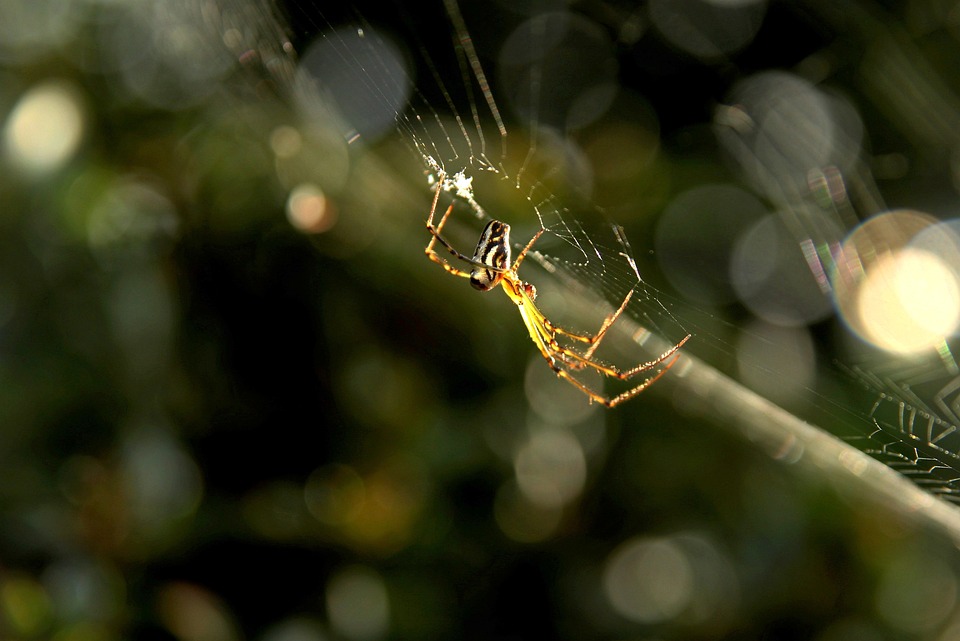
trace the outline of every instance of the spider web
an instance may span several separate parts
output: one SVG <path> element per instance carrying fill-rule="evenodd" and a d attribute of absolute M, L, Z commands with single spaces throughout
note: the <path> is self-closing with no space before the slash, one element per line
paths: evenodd
<path fill-rule="evenodd" d="M 866 416 L 875 429 L 869 435 L 857 434 L 849 437 L 852 442 L 860 441 L 864 450 L 938 495 L 953 502 L 960 501 L 960 399 L 960 377 L 944 370 L 942 363 L 928 359 L 916 359 L 912 363 L 892 362 L 874 357 L 857 364 L 841 366 L 850 377 L 858 381 L 865 396 L 863 404 L 870 403 Z"/>
<path fill-rule="evenodd" d="M 548 316 L 558 307 L 563 315 L 564 291 L 575 291 L 579 296 L 600 297 L 609 309 L 586 321 L 592 328 L 632 290 L 634 294 L 627 312 L 648 329 L 675 341 L 689 333 L 655 287 L 645 280 L 625 230 L 592 205 L 576 183 L 582 178 L 575 149 L 564 140 L 559 128 L 555 96 L 540 90 L 559 81 L 544 76 L 545 57 L 571 27 L 567 14 L 517 16 L 513 41 L 503 45 L 514 59 L 527 61 L 507 73 L 520 74 L 521 115 L 506 113 L 496 95 L 486 67 L 493 67 L 483 41 L 467 30 L 466 18 L 456 0 L 446 0 L 433 6 L 421 23 L 411 24 L 411 14 L 401 8 L 395 18 L 372 24 L 368 13 L 357 10 L 337 17 L 301 2 L 293 3 L 316 33 L 311 34 L 336 65 L 314 66 L 311 50 L 304 52 L 298 93 L 308 98 L 305 108 L 325 111 L 343 115 L 341 134 L 354 145 L 375 144 L 386 132 L 355 114 L 379 113 L 388 117 L 421 167 L 423 191 L 426 196 L 443 179 L 441 209 L 454 200 L 458 204 L 446 229 L 463 253 L 470 254 L 483 224 L 496 217 L 512 225 L 515 251 L 541 228 L 546 230 L 529 255 L 548 274 L 537 273 L 530 260 L 523 269 L 546 302 Z M 349 78 L 349 90 L 338 89 L 330 77 Z M 421 223 L 426 213 L 418 210 L 411 222 Z"/>
<path fill-rule="evenodd" d="M 438 180 L 443 180 L 441 209 L 453 201 L 456 209 L 447 227 L 455 246 L 468 255 L 484 223 L 495 218 L 511 224 L 517 249 L 541 227 L 546 231 L 529 256 L 542 268 L 539 274 L 529 259 L 520 276 L 537 284 L 545 313 L 565 324 L 565 292 L 604 300 L 606 307 L 582 327 L 592 327 L 631 290 L 635 292 L 627 313 L 650 331 L 674 343 L 690 332 L 695 338 L 686 348 L 726 370 L 738 369 L 757 380 L 784 378 L 784 370 L 774 363 L 789 363 L 794 355 L 777 338 L 737 328 L 734 321 L 664 291 L 648 252 L 634 252 L 629 237 L 650 241 L 615 224 L 591 202 L 590 183 L 575 149 L 565 138 L 565 96 L 548 91 L 560 84 L 548 52 L 573 27 L 556 14 L 514 14 L 492 34 L 483 29 L 502 15 L 481 19 L 462 13 L 472 7 L 445 0 L 416 15 L 401 6 L 388 18 L 379 10 L 348 7 L 340 11 L 301 0 L 293 0 L 282 7 L 295 24 L 308 26 L 286 45 L 272 13 L 260 13 L 261 33 L 246 36 L 264 76 L 292 95 L 302 110 L 316 120 L 338 123 L 339 133 L 353 148 L 376 144 L 396 130 L 407 150 L 426 201 Z M 869 392 L 867 397 L 848 404 L 834 377 L 804 387 L 804 398 L 789 409 L 810 417 L 827 416 L 823 424 L 849 424 L 847 439 L 944 496 L 955 495 L 960 434 L 956 400 L 960 383 L 936 368 L 909 369 L 901 360 L 846 366 L 844 376 Z M 770 114 L 750 112 L 744 107 L 721 108 L 717 114 L 718 137 L 759 191 L 783 210 L 781 225 L 802 248 L 810 274 L 819 274 L 830 260 L 829 239 L 857 223 L 857 213 L 850 205 L 830 200 L 837 176 L 798 174 L 815 145 L 798 144 L 797 132 L 830 129 L 816 120 L 821 103 L 797 112 L 789 138 L 764 140 L 756 125 Z M 861 167 L 839 178 L 860 185 L 858 206 L 876 210 L 878 197 Z M 745 357 L 738 342 L 751 337 L 768 358 Z M 764 146 L 775 151 L 773 162 L 753 155 L 751 150 Z M 841 102 L 827 104 L 840 121 L 849 116 Z M 412 209 L 410 226 L 420 227 L 426 212 Z M 811 181 L 823 183 L 821 189 L 807 189 Z M 502 33 L 516 34 L 504 43 Z M 741 96 L 749 106 L 751 94 Z"/>

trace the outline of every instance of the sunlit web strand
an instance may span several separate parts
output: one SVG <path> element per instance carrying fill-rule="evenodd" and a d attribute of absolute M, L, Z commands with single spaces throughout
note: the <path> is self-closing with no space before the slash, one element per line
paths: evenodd
<path fill-rule="evenodd" d="M 459 42 L 469 61 L 471 68 L 499 130 L 502 144 L 502 154 L 506 156 L 506 142 L 507 132 L 481 64 L 474 47 L 456 0 L 444 0 L 445 7 L 456 32 Z M 478 130 L 480 130 L 479 116 L 472 100 L 471 104 Z"/>

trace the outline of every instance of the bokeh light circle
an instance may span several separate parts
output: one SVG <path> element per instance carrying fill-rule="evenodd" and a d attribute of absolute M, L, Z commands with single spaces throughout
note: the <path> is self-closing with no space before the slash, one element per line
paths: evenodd
<path fill-rule="evenodd" d="M 200 468 L 189 452 L 168 431 L 150 426 L 131 431 L 122 447 L 122 468 L 124 487 L 129 496 L 128 508 L 136 525 L 141 528 L 140 532 L 146 539 L 166 535 L 173 524 L 193 514 L 198 508 L 203 492 L 203 478 Z"/>
<path fill-rule="evenodd" d="M 838 225 L 826 216 L 818 213 L 786 212 L 767 216 L 759 220 L 738 239 L 730 265 L 730 277 L 739 298 L 755 315 L 770 323 L 785 326 L 799 326 L 819 321 L 829 316 L 832 312 L 821 251 L 829 256 L 830 248 L 838 243 L 842 233 Z M 796 232 L 800 228 L 811 236 L 798 242 Z"/>
<path fill-rule="evenodd" d="M 524 22 L 508 36 L 500 52 L 500 74 L 501 94 L 524 122 L 538 122 L 541 127 L 552 127 L 560 131 L 580 128 L 594 121 L 608 109 L 618 92 L 618 66 L 612 45 L 600 26 L 581 16 L 568 12 L 545 12 Z"/>
<path fill-rule="evenodd" d="M 372 641 L 386 636 L 390 625 L 390 607 L 389 596 L 383 578 L 370 567 L 357 565 L 344 568 L 334 575 L 327 584 L 326 597 L 327 609 L 332 629 L 345 638 L 357 641 Z"/>
<path fill-rule="evenodd" d="M 561 380 L 545 362 L 539 354 L 530 359 L 527 366 L 524 385 L 527 399 L 534 412 L 550 424 L 558 426 L 570 426 L 597 412 L 599 406 L 587 402 L 587 397 L 582 394 L 570 394 L 571 386 L 565 381 Z M 604 379 L 592 370 L 577 373 L 578 378 L 591 388 L 603 391 Z"/>
<path fill-rule="evenodd" d="M 717 135 L 722 148 L 737 164 L 754 187 L 775 202 L 782 202 L 798 194 L 809 193 L 811 174 L 834 166 L 844 173 L 860 155 L 864 133 L 864 126 L 859 114 L 850 102 L 843 97 L 825 92 L 806 79 L 787 72 L 773 71 L 756 74 L 738 82 L 726 100 L 728 106 L 719 108 L 715 119 Z"/>
<path fill-rule="evenodd" d="M 124 3 L 110 9 L 100 21 L 99 63 L 102 70 L 112 73 L 117 80 L 116 87 L 126 91 L 128 95 L 159 109 L 181 110 L 196 106 L 222 87 L 221 83 L 234 68 L 235 62 L 226 49 L 210 45 L 206 26 L 191 3 L 164 2 L 160 3 Z"/>
<path fill-rule="evenodd" d="M 671 202 L 660 218 L 655 236 L 656 254 L 667 278 L 674 287 L 688 298 L 701 303 L 715 305 L 732 302 L 735 298 L 728 265 L 737 237 L 767 213 L 766 207 L 754 196 L 736 186 L 725 184 L 714 184 L 697 187 L 682 193 Z"/>
<path fill-rule="evenodd" d="M 690 603 L 693 595 L 694 585 L 693 569 L 683 549 L 670 539 L 638 539 L 626 541 L 609 556 L 603 574 L 603 591 L 609 602 L 617 613 L 630 620 L 643 623 L 654 623 L 676 618 Z"/>
<path fill-rule="evenodd" d="M 912 634 L 928 636 L 944 622 L 955 608 L 960 587 L 957 576 L 950 563 L 941 558 L 918 551 L 913 551 L 899 558 L 895 558 L 884 567 L 874 596 L 876 609 L 882 619 L 896 629 Z M 936 638 L 945 639 L 949 637 L 942 636 Z"/>
<path fill-rule="evenodd" d="M 286 208 L 287 217 L 292 226 L 305 233 L 316 234 L 328 231 L 335 225 L 338 217 L 333 201 L 329 198 L 319 186 L 307 183 L 298 186 L 291 191 L 287 199 Z"/>
<path fill-rule="evenodd" d="M 27 173 L 41 174 L 56 170 L 72 157 L 76 151 L 84 135 L 86 120 L 79 92 L 73 86 L 60 82 L 52 81 L 35 86 L 23 95 L 10 113 L 3 131 L 3 141 L 6 155 L 14 165 Z"/>
<path fill-rule="evenodd" d="M 909 247 L 913 249 L 928 252 L 938 257 L 943 268 L 950 270 L 955 278 L 960 279 L 960 217 L 933 224 L 919 232 L 909 243 Z"/>
<path fill-rule="evenodd" d="M 174 638 L 190 641 L 199 641 L 213 639 L 221 641 L 239 641 L 240 636 L 237 622 L 227 604 L 219 595 L 203 586 L 183 581 L 173 581 L 164 585 L 156 597 L 156 610 L 158 619 Z"/>
<path fill-rule="evenodd" d="M 956 254 L 950 248 L 956 241 L 951 227 L 939 225 L 930 215 L 910 210 L 896 210 L 872 217 L 856 228 L 843 243 L 832 277 L 835 304 L 842 319 L 856 335 L 877 347 L 894 353 L 911 354 L 934 348 L 955 331 L 960 320 L 960 270 Z"/>
<path fill-rule="evenodd" d="M 332 100 L 332 105 L 319 103 L 315 93 L 308 92 L 300 107 L 309 114 L 316 114 L 318 109 L 335 106 L 342 123 L 344 137 L 352 141 L 358 137 L 368 141 L 376 140 L 393 129 L 397 115 L 405 106 L 413 90 L 409 67 L 403 54 L 398 47 L 373 29 L 342 28 L 327 33 L 312 44 L 304 53 L 297 71 L 297 83 L 307 87 L 322 86 L 323 96 Z M 329 113 L 319 114 L 322 120 L 332 120 Z M 350 56 L 343 56 L 344 49 L 352 52 Z"/>
<path fill-rule="evenodd" d="M 731 559 L 706 533 L 691 531 L 659 537 L 633 537 L 621 543 L 607 557 L 600 577 L 603 593 L 612 609 L 624 619 L 647 625 L 680 622 L 689 625 L 721 625 L 736 614 L 741 595 L 741 587 Z"/>
<path fill-rule="evenodd" d="M 586 479 L 587 467 L 584 452 L 579 442 L 569 431 L 557 428 L 538 430 L 519 448 L 514 458 L 514 468 L 518 487 L 527 499 L 536 504 L 549 508 L 554 508 L 565 504 L 577 497 L 582 492 Z"/>
<path fill-rule="evenodd" d="M 859 313 L 866 335 L 873 343 L 890 351 L 908 353 L 920 351 L 928 347 L 934 347 L 955 330 L 960 316 L 960 285 L 952 274 L 935 255 L 919 250 L 906 248 L 894 255 L 880 258 L 861 287 Z"/>

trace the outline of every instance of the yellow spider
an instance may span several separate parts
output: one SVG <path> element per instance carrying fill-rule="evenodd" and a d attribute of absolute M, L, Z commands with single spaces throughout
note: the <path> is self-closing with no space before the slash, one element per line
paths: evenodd
<path fill-rule="evenodd" d="M 589 397 L 590 401 L 612 407 L 639 394 L 663 376 L 677 361 L 679 354 L 674 354 L 691 338 L 689 334 L 678 343 L 656 358 L 625 370 L 594 360 L 593 355 L 608 330 L 626 308 L 632 297 L 633 291 L 628 292 L 619 308 L 607 317 L 595 335 L 578 334 L 558 327 L 549 321 L 535 304 L 536 290 L 532 284 L 522 281 L 517 274 L 520 265 L 527 253 L 544 232 L 542 227 L 526 245 L 511 264 L 510 226 L 498 220 L 491 220 L 483 230 L 472 258 L 459 252 L 440 234 L 455 205 L 450 205 L 435 227 L 433 220 L 445 177 L 441 173 L 426 226 L 432 237 L 424 251 L 429 259 L 441 265 L 449 274 L 469 279 L 472 286 L 479 291 L 489 291 L 499 284 L 517 306 L 531 338 L 553 371 Z M 606 376 L 622 380 L 627 380 L 641 373 L 655 369 L 670 358 L 666 365 L 634 387 L 610 399 L 589 388 L 570 373 L 589 367 Z M 471 266 L 469 271 L 458 269 L 435 252 L 434 248 L 437 241 L 458 259 Z M 562 345 L 556 340 L 558 335 L 586 344 L 587 348 L 581 352 Z"/>

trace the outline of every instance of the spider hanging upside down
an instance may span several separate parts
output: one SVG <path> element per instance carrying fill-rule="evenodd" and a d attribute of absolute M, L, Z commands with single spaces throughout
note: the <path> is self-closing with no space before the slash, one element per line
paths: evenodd
<path fill-rule="evenodd" d="M 532 284 L 522 281 L 517 272 L 524 257 L 544 232 L 542 227 L 531 239 L 511 264 L 510 225 L 497 220 L 491 220 L 483 230 L 472 259 L 458 251 L 440 234 L 455 205 L 450 205 L 435 227 L 433 221 L 445 177 L 441 173 L 426 226 L 432 237 L 424 251 L 429 259 L 439 264 L 452 275 L 469 279 L 472 286 L 479 291 L 489 291 L 499 284 L 516 305 L 532 339 L 552 370 L 559 376 L 587 395 L 590 400 L 611 407 L 638 395 L 665 374 L 677 361 L 679 354 L 675 354 L 691 336 L 689 334 L 678 343 L 656 358 L 625 370 L 594 360 L 593 355 L 608 330 L 626 308 L 633 294 L 632 289 L 628 292 L 619 308 L 605 319 L 596 334 L 588 335 L 571 332 L 555 326 L 535 305 L 536 289 Z M 656 373 L 630 389 L 610 399 L 589 388 L 569 372 L 591 368 L 606 376 L 622 380 L 630 379 L 638 374 L 653 370 L 669 359 Z M 471 266 L 469 271 L 457 269 L 433 250 L 437 241 L 458 259 Z M 584 351 L 578 351 L 560 344 L 557 339 L 558 334 L 588 346 Z"/>

